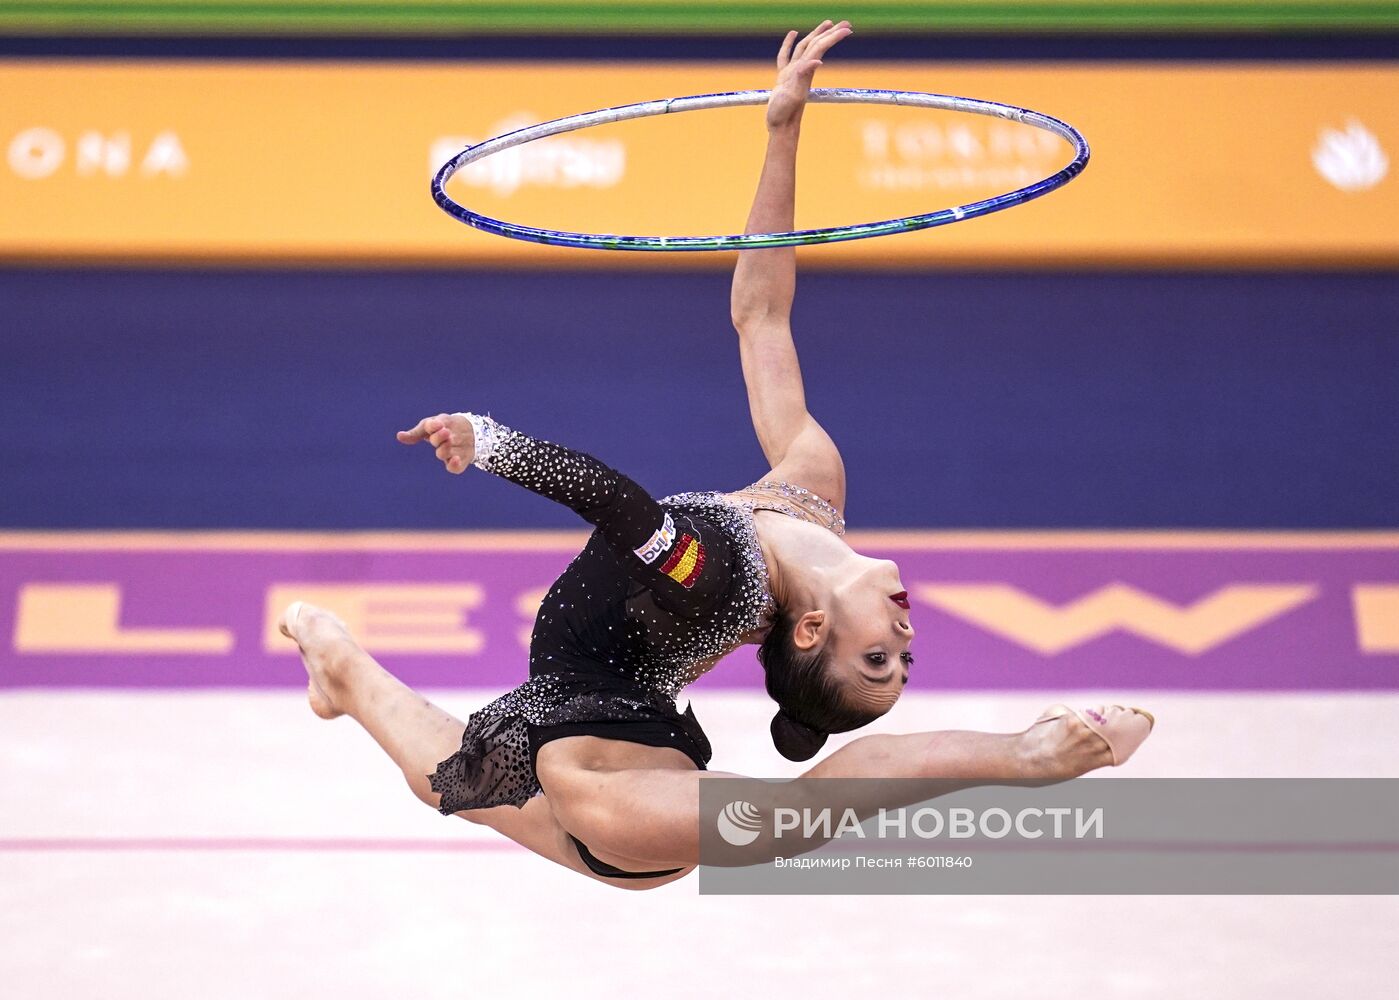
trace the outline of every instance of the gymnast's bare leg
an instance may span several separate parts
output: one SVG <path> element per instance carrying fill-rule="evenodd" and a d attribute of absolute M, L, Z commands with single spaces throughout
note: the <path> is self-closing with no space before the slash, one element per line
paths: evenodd
<path fill-rule="evenodd" d="M 538 774 L 545 793 L 521 808 L 506 806 L 457 813 L 464 819 L 487 826 L 545 858 L 604 883 L 632 889 L 652 888 L 683 877 L 698 861 L 699 781 L 735 775 L 699 771 L 678 751 L 583 736 L 552 741 L 540 749 Z M 297 640 L 308 675 L 308 699 L 313 712 L 325 720 L 348 715 L 360 724 L 399 767 L 415 796 L 435 810 L 440 799 L 429 787 L 427 775 L 460 748 L 464 724 L 401 683 L 358 646 L 333 615 L 305 604 L 282 629 Z M 1071 715 L 1042 722 L 1017 735 L 953 731 L 898 736 L 876 735 L 856 740 L 807 771 L 803 778 L 936 778 L 988 785 L 1013 780 L 1060 781 L 1113 762 L 1107 744 Z M 668 877 L 622 881 L 598 877 L 584 866 L 567 835 L 571 834 L 588 843 L 597 857 L 624 870 L 683 869 Z"/>
<path fill-rule="evenodd" d="M 347 715 L 359 723 L 398 766 L 416 798 L 436 809 L 441 798 L 431 790 L 427 775 L 460 748 L 465 725 L 399 681 L 359 647 L 334 615 L 301 603 L 292 623 L 283 618 L 282 631 L 297 641 L 308 676 L 308 700 L 313 713 L 325 720 Z M 535 797 L 522 808 L 507 806 L 459 812 L 456 816 L 493 829 L 531 851 L 565 867 L 611 885 L 632 889 L 653 888 L 684 876 L 685 872 L 657 879 L 616 880 L 600 878 L 585 867 L 543 795 Z"/>

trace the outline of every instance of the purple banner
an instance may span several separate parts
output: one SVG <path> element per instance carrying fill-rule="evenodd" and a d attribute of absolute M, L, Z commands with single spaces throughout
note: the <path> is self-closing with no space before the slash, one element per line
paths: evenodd
<path fill-rule="evenodd" d="M 1399 689 L 1399 533 L 907 533 L 853 535 L 856 549 L 899 561 L 913 604 L 915 666 L 911 684 L 924 689 L 1093 688 L 1234 689 Z M 380 660 L 412 686 L 506 688 L 526 677 L 528 629 L 543 593 L 584 540 L 576 533 L 333 535 L 328 534 L 0 534 L 0 626 L 8 631 L 0 656 L 0 687 L 294 687 L 305 683 L 293 645 L 275 632 L 276 616 L 296 598 L 332 607 Z M 732 655 L 700 683 L 714 687 L 758 688 L 762 677 L 749 649 Z"/>

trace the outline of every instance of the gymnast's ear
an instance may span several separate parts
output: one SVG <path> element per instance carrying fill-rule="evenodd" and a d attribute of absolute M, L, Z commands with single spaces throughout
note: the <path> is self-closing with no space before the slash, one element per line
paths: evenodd
<path fill-rule="evenodd" d="M 792 642 L 795 648 L 803 652 L 809 652 L 817 648 L 825 639 L 827 622 L 826 613 L 820 610 L 805 613 L 796 619 L 793 629 Z"/>
<path fill-rule="evenodd" d="M 799 762 L 808 760 L 816 754 L 826 742 L 827 735 L 791 717 L 783 710 L 779 710 L 773 718 L 769 728 L 775 747 L 788 760 Z"/>

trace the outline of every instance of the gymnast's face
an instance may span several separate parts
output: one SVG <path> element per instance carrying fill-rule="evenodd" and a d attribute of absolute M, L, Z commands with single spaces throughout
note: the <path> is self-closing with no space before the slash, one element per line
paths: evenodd
<path fill-rule="evenodd" d="M 906 686 L 913 657 L 909 649 L 915 634 L 909 620 L 909 601 L 896 564 L 891 561 L 857 557 L 850 570 L 836 582 L 829 597 L 829 612 L 814 638 L 828 653 L 828 669 L 840 683 L 852 705 L 881 714 L 890 710 Z M 793 636 L 800 646 L 801 635 Z"/>

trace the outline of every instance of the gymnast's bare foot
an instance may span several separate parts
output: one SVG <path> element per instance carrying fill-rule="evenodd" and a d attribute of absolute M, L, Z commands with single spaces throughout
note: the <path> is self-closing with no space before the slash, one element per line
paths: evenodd
<path fill-rule="evenodd" d="M 331 613 L 303 602 L 294 602 L 284 612 L 279 623 L 280 632 L 297 642 L 308 677 L 308 701 L 313 712 L 322 719 L 333 719 L 346 713 L 348 701 L 348 678 L 344 675 L 353 658 L 343 655 L 356 648 L 343 623 Z"/>

